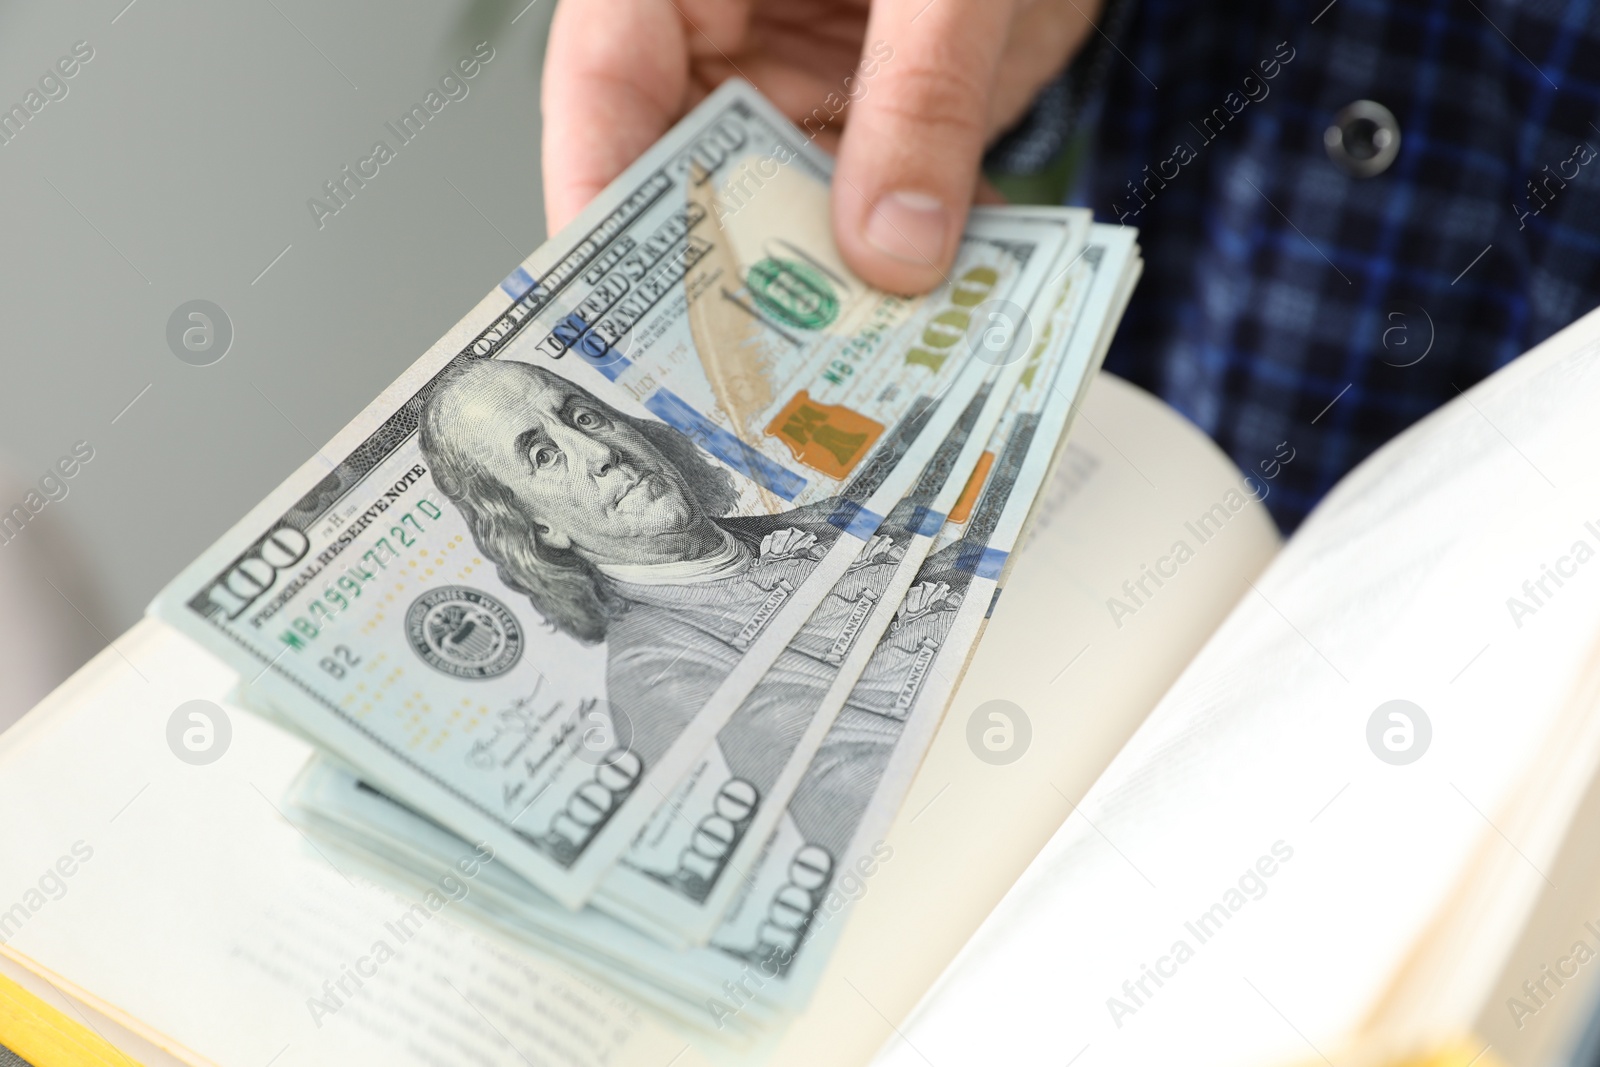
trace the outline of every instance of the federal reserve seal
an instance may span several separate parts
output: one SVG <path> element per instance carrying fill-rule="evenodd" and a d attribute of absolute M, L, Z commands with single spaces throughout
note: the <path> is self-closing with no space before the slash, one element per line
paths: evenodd
<path fill-rule="evenodd" d="M 487 679 L 506 673 L 518 662 L 524 646 L 524 638 L 516 618 L 505 605 L 486 593 L 463 586 L 445 586 L 422 594 L 407 610 L 405 628 L 410 645 L 425 663 L 445 674 L 464 679 Z"/>

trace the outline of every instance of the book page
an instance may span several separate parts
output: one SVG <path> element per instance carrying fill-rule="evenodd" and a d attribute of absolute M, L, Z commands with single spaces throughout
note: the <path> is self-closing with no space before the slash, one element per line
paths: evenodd
<path fill-rule="evenodd" d="M 1600 567 L 1584 567 L 1600 553 L 1594 412 L 1600 404 L 1600 316 L 1591 315 L 1413 427 L 1346 478 L 1299 531 L 1165 698 L 881 1056 L 886 1064 L 920 1064 L 919 1048 L 954 1062 L 1068 1060 L 1081 1053 L 1085 1063 L 1273 1064 L 1338 1058 L 1380 1004 L 1440 911 L 1491 846 L 1505 865 L 1527 864 L 1524 896 L 1559 847 L 1563 829 L 1521 818 L 1519 800 L 1581 690 L 1600 628 Z M 1429 1011 L 1449 1019 L 1452 1005 L 1477 1004 L 1493 974 L 1462 965 Z M 1561 780 L 1569 808 L 1582 790 Z"/>
<path fill-rule="evenodd" d="M 1475 850 L 1452 893 L 1433 917 L 1398 973 L 1383 990 L 1351 1043 L 1352 1067 L 1384 1064 L 1466 1043 L 1473 1055 L 1492 1043 L 1499 1064 L 1542 1063 L 1569 1037 L 1574 1015 L 1589 1007 L 1587 992 L 1566 990 L 1570 982 L 1583 991 L 1588 979 L 1581 964 L 1593 955 L 1600 940 L 1585 924 L 1600 916 L 1585 909 L 1599 891 L 1593 850 L 1597 768 L 1600 759 L 1600 641 L 1582 654 L 1582 670 L 1542 738 L 1542 748 L 1526 763 L 1522 781 L 1509 787 L 1507 802 L 1484 824 Z"/>
<path fill-rule="evenodd" d="M 472 891 L 470 872 L 418 899 L 345 875 L 283 818 L 276 802 L 309 753 L 305 745 L 224 701 L 234 675 L 160 622 L 145 619 L 0 741 L 0 806 L 32 815 L 0 823 L 4 952 L 188 1063 L 237 1064 L 547 1062 L 581 1065 L 652 1063 L 669 1038 L 608 991 L 535 957 L 497 947 L 451 921 L 450 905 Z M 215 737 L 228 736 L 222 756 L 210 764 L 190 764 L 168 745 L 168 724 L 173 712 L 195 700 L 212 701 Z"/>
<path fill-rule="evenodd" d="M 1539 880 L 1539 902 L 1528 913 L 1512 950 L 1504 953 L 1498 975 L 1482 1000 L 1470 1030 L 1483 1041 L 1492 1042 L 1497 1058 L 1509 1067 L 1565 1062 L 1594 1063 L 1594 1055 L 1574 1048 L 1587 1030 L 1593 1042 L 1600 971 L 1593 963 L 1600 954 L 1600 852 L 1594 845 L 1600 834 L 1600 777 L 1591 783 L 1570 823 L 1560 851 L 1540 866 L 1549 883 Z"/>
<path fill-rule="evenodd" d="M 224 701 L 235 677 L 216 660 L 157 622 L 142 622 L 0 740 L 0 809 L 31 814 L 0 821 L 0 906 L 22 906 L 0 936 L 2 953 L 187 1062 L 226 1065 L 498 1063 L 633 1064 L 748 1062 L 774 1053 L 781 1063 L 863 1063 L 979 923 L 1276 549 L 1276 535 L 1258 502 L 1210 511 L 1240 489 L 1239 473 L 1197 431 L 1152 398 L 1107 375 L 1092 387 L 1032 531 L 997 602 L 985 637 L 888 842 L 895 853 L 866 884 L 816 999 L 794 1026 L 761 1048 L 721 1051 L 705 1036 L 683 1036 L 592 978 L 479 935 L 451 905 L 473 889 L 470 872 L 418 899 L 342 871 L 282 817 L 278 802 L 310 751 L 299 741 Z M 1000 698 L 1025 711 L 1032 734 L 1009 764 L 983 761 L 966 740 L 973 711 Z M 185 761 L 181 706 L 202 699 L 223 707 L 230 734 L 221 758 L 208 764 Z M 1160 587 L 1147 578 L 1132 614 L 1109 611 L 1107 600 L 1187 539 L 1193 551 Z M 1203 544 L 1185 525 L 1208 514 Z"/>
<path fill-rule="evenodd" d="M 1275 553 L 1279 538 L 1264 507 L 1249 496 L 1242 474 L 1197 429 L 1146 393 L 1103 373 L 1084 402 L 1053 483 L 909 796 L 886 841 L 895 853 L 868 882 L 810 1009 L 791 1028 L 776 1063 L 794 1065 L 864 1063 L 1005 893 L 1167 688 Z M 1014 763 L 984 763 L 969 740 L 972 720 L 995 701 L 1005 701 L 1028 718 L 1032 736 Z M 1147 580 L 1138 614 L 1113 616 L 1106 603 L 1114 595 L 1133 605 L 1121 588 L 1165 557 L 1176 574 L 1159 587 Z M 1203 542 L 1188 527 L 1227 498 L 1240 492 L 1240 509 Z M 1179 540 L 1193 548 L 1192 557 L 1180 565 L 1170 559 Z"/>

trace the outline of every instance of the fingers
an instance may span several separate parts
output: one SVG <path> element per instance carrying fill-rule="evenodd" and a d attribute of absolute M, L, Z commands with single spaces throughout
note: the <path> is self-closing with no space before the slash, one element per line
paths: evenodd
<path fill-rule="evenodd" d="M 1095 30 L 1094 19 L 1098 18 L 1103 5 L 1101 0 L 1031 0 L 1020 5 L 1012 23 L 1009 41 L 995 86 L 990 114 L 991 132 L 1008 128 L 1021 118 L 1044 85 L 1057 76 Z"/>
<path fill-rule="evenodd" d="M 868 282 L 894 292 L 926 292 L 943 279 L 955 255 L 973 193 L 988 127 L 991 94 L 1012 17 L 1014 0 L 876 0 L 867 30 L 864 58 L 875 59 L 880 70 L 867 93 L 856 100 L 842 139 L 833 195 L 834 237 L 847 263 Z"/>
<path fill-rule="evenodd" d="M 1005 195 L 986 177 L 979 175 L 974 195 L 974 203 L 984 205 L 1005 205 L 1010 202 Z"/>
<path fill-rule="evenodd" d="M 551 235 L 566 225 L 588 202 L 668 129 L 681 112 L 687 93 L 690 54 L 683 21 L 671 0 L 562 0 L 555 13 L 546 57 L 541 97 L 543 118 L 542 159 L 547 228 Z"/>

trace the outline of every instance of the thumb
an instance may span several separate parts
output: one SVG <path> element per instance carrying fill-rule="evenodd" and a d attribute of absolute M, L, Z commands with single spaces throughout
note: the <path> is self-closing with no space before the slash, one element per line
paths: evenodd
<path fill-rule="evenodd" d="M 879 0 L 873 4 L 865 39 L 863 73 L 877 66 L 877 78 L 863 77 L 864 92 L 853 101 L 843 135 L 833 187 L 834 238 L 847 263 L 869 283 L 894 292 L 924 292 L 941 282 L 953 261 L 976 185 L 978 166 L 986 139 L 992 87 L 1007 37 L 1015 0 Z"/>

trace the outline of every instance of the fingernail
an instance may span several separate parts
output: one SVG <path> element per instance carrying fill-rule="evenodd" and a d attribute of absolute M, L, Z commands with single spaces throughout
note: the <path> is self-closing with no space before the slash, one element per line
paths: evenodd
<path fill-rule="evenodd" d="M 950 214 L 938 199 L 925 193 L 897 190 L 880 198 L 869 214 L 864 233 L 866 240 L 880 251 L 898 260 L 920 264 L 938 264 L 945 248 Z"/>

